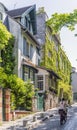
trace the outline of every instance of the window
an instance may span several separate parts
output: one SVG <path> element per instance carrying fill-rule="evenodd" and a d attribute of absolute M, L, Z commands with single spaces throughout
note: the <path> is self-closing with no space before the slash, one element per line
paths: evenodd
<path fill-rule="evenodd" d="M 40 67 L 40 59 L 38 59 L 38 64 Z"/>
<path fill-rule="evenodd" d="M 25 25 L 30 32 L 31 30 L 31 23 L 29 18 L 27 17 L 25 17 Z"/>
<path fill-rule="evenodd" d="M 30 48 L 30 58 L 32 61 L 33 53 L 33 45 L 31 43 Z"/>
<path fill-rule="evenodd" d="M 24 65 L 23 66 L 23 80 L 26 81 L 29 79 L 34 83 L 35 81 L 35 73 L 34 69 L 31 68 L 31 67 Z"/>
<path fill-rule="evenodd" d="M 34 73 L 32 69 L 30 69 L 30 80 L 33 81 L 34 81 Z"/>
<path fill-rule="evenodd" d="M 3 17 L 1 11 L 0 14 L 0 19 L 1 21 Z"/>
<path fill-rule="evenodd" d="M 40 55 L 40 50 L 37 48 L 36 47 L 37 54 Z"/>
<path fill-rule="evenodd" d="M 27 81 L 29 78 L 29 68 L 25 66 L 23 66 L 23 77 L 24 81 Z"/>
<path fill-rule="evenodd" d="M 23 53 L 26 57 L 26 40 L 27 39 L 23 38 Z"/>
<path fill-rule="evenodd" d="M 23 38 L 23 54 L 28 57 L 29 57 L 29 44 L 26 40 L 26 38 Z"/>
<path fill-rule="evenodd" d="M 37 86 L 39 90 L 43 90 L 43 75 L 37 75 Z"/>
<path fill-rule="evenodd" d="M 74 93 L 73 96 L 74 100 L 77 100 L 77 93 Z"/>
<path fill-rule="evenodd" d="M 29 44 L 30 43 L 26 42 L 26 56 L 29 57 Z"/>

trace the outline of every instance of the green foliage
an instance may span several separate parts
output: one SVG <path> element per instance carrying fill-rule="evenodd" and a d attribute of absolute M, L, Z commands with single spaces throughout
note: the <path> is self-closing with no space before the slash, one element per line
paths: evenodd
<path fill-rule="evenodd" d="M 50 42 L 48 38 L 48 36 L 46 36 L 46 43 L 43 47 L 44 54 L 41 62 L 41 66 L 45 66 L 46 68 L 53 69 L 55 72 L 56 70 L 56 65 L 55 67 L 56 63 L 56 55 L 55 46 L 53 41 Z"/>
<path fill-rule="evenodd" d="M 23 80 L 19 78 L 15 75 L 6 75 L 6 77 L 3 77 L 2 82 L 3 80 L 3 86 L 4 88 L 8 88 L 11 89 L 11 105 L 12 103 L 14 108 L 18 108 L 23 102 L 24 104 L 26 90 L 25 88 L 25 84 Z"/>
<path fill-rule="evenodd" d="M 32 97 L 33 97 L 35 93 L 34 92 L 34 86 L 29 82 L 31 81 L 27 81 L 25 84 L 26 91 L 25 100 L 25 107 L 27 110 L 31 110 L 32 106 Z"/>
<path fill-rule="evenodd" d="M 11 37 L 11 35 L 7 30 L 5 26 L 0 22 L 0 50 L 5 48 L 5 47 L 8 43 L 8 41 Z"/>
<path fill-rule="evenodd" d="M 58 59 L 58 71 L 57 71 L 59 75 L 62 79 L 61 84 L 58 84 L 62 86 L 59 86 L 63 88 L 63 96 L 69 100 L 70 101 L 72 96 L 71 93 L 72 93 L 71 88 L 71 86 L 69 86 L 70 82 L 70 75 L 71 69 L 71 65 L 63 50 L 59 47 L 59 51 L 57 55 Z M 74 10 L 73 13 L 65 14 L 60 14 L 56 13 L 52 15 L 52 17 L 48 20 L 46 24 L 52 29 L 54 35 L 55 34 L 60 32 L 58 31 L 60 31 L 62 27 L 66 27 L 72 31 L 77 23 L 77 10 Z M 57 91 L 60 91 L 60 87 L 59 90 Z M 62 58 L 61 56 L 62 54 Z"/>
<path fill-rule="evenodd" d="M 64 26 L 71 30 L 71 31 L 74 30 L 74 27 L 77 23 L 77 10 L 74 10 L 73 13 L 69 13 L 68 15 L 68 13 L 60 14 L 56 13 L 52 15 L 50 19 L 47 21 L 47 25 L 51 27 L 53 31 L 53 33 L 56 33 L 60 31 L 63 26 L 64 28 Z"/>
<path fill-rule="evenodd" d="M 61 81 L 62 83 L 58 85 L 62 85 L 60 87 L 62 87 L 64 90 L 64 97 L 66 94 L 69 100 L 70 94 L 71 96 L 71 91 L 67 91 L 68 89 L 70 90 L 70 87 L 68 87 L 70 83 L 70 79 L 71 65 L 70 60 L 69 62 L 68 58 L 63 50 L 59 44 L 58 45 L 58 51 L 56 51 L 55 45 L 54 41 L 50 41 L 48 38 L 48 34 L 46 37 L 46 43 L 44 44 L 42 50 L 43 48 L 43 56 L 41 64 L 41 66 L 45 66 L 47 68 L 53 70 L 60 76 L 62 80 Z M 60 91 L 60 88 L 57 89 L 59 90 L 57 91 Z M 58 92 L 58 96 L 59 96 L 59 92 Z"/>
<path fill-rule="evenodd" d="M 17 77 L 17 76 L 13 74 L 13 72 L 15 65 L 15 58 L 13 54 L 14 44 L 14 38 L 7 30 L 5 26 L 1 23 L 0 24 L 0 43 L 1 57 L 0 59 L 2 67 L 0 67 L 0 86 L 2 86 L 2 87 L 11 89 L 11 108 L 12 110 L 17 109 L 22 107 L 27 109 L 31 109 L 31 101 L 33 94 L 34 96 L 34 92 L 33 85 L 29 82 L 31 81 L 26 82 L 26 83 L 21 79 Z"/>
<path fill-rule="evenodd" d="M 4 47 L 6 48 L 2 50 L 1 53 L 2 62 L 1 65 L 3 67 L 6 74 L 13 74 L 13 72 L 15 65 L 15 58 L 13 53 L 14 47 L 14 37 L 13 36 L 9 39 L 8 43 L 9 44 Z"/>
<path fill-rule="evenodd" d="M 59 83 L 58 96 L 60 91 L 59 91 L 62 87 L 63 89 L 63 96 L 67 101 L 68 99 L 68 101 L 72 99 L 72 92 L 71 88 L 72 88 L 69 84 L 63 83 L 61 80 Z"/>
<path fill-rule="evenodd" d="M 2 87 L 7 88 L 9 88 L 11 91 L 11 109 L 15 109 L 22 108 L 22 107 L 26 109 L 31 109 L 32 101 L 31 103 L 32 99 L 32 98 L 34 94 L 34 88 L 32 84 L 29 82 L 31 81 L 25 82 L 20 78 L 19 78 L 15 75 L 6 75 L 3 71 L 3 70 L 2 68 L 0 75 L 1 73 L 0 77 L 0 81 L 2 82 L 0 82 Z M 1 74 L 4 73 L 4 75 Z"/>
<path fill-rule="evenodd" d="M 2 86 L 4 86 L 4 81 L 3 80 L 7 78 L 7 75 L 5 73 L 3 68 L 1 66 L 0 68 L 0 86 L 4 87 Z"/>

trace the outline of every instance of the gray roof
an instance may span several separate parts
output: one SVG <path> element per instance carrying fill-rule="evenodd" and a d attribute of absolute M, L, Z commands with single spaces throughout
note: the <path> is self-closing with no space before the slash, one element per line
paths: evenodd
<path fill-rule="evenodd" d="M 27 6 L 29 7 L 25 7 L 21 8 L 8 11 L 5 12 L 12 17 L 19 17 L 20 16 L 26 11 L 33 6 Z"/>
<path fill-rule="evenodd" d="M 1 4 L 2 6 L 5 10 L 5 11 L 9 11 L 8 10 L 4 5 L 4 4 L 0 2 L 0 6 Z"/>

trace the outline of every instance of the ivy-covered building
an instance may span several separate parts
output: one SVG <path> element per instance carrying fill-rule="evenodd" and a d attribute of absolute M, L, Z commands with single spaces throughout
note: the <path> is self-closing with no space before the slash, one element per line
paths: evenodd
<path fill-rule="evenodd" d="M 40 64 L 43 68 L 43 66 L 50 70 L 52 70 L 59 75 L 60 78 L 61 76 L 61 80 L 59 80 L 58 91 L 57 95 L 56 96 L 58 95 L 59 98 L 65 97 L 66 99 L 71 100 L 71 91 L 70 80 L 71 64 L 66 54 L 62 48 L 61 44 L 60 37 L 58 34 L 54 34 L 52 33 L 52 29 L 50 25 L 47 24 L 48 19 L 47 15 L 44 10 L 44 8 L 39 8 L 39 10 L 37 12 L 37 33 L 36 38 L 39 40 L 41 48 L 40 54 L 41 56 L 41 62 Z M 53 88 L 53 85 L 51 85 L 51 88 Z"/>
<path fill-rule="evenodd" d="M 14 58 L 15 56 L 15 62 L 13 62 L 14 59 L 12 59 L 11 64 L 13 65 L 14 71 L 13 73 L 18 74 L 16 75 L 25 81 L 28 81 L 26 80 L 30 79 L 32 84 L 34 84 L 36 89 L 37 89 L 35 97 L 33 102 L 35 103 L 34 106 L 34 112 L 36 106 L 36 110 L 46 110 L 55 106 L 58 102 L 58 96 L 63 96 L 63 94 L 67 94 L 68 93 L 66 92 L 70 90 L 65 88 L 70 88 L 69 87 L 70 79 L 70 73 L 71 65 L 64 51 L 62 50 L 60 40 L 58 35 L 52 35 L 52 30 L 50 26 L 46 25 L 46 22 L 48 18 L 46 14 L 43 10 L 43 7 L 36 15 L 36 6 L 34 5 L 17 9 L 12 10 L 8 11 L 5 6 L 1 3 L 0 4 L 0 19 L 7 28 L 11 34 L 15 37 L 14 50 L 13 50 L 9 52 L 10 54 L 13 53 Z M 59 86 L 58 88 L 58 80 L 62 81 L 60 83 L 59 81 Z M 8 68 L 8 63 L 7 65 L 7 70 Z M 60 89 L 58 89 L 59 87 L 60 87 Z M 66 93 L 63 92 L 65 91 Z M 37 14 L 37 18 L 36 16 Z M 67 87 L 66 86 L 67 83 Z"/>
<path fill-rule="evenodd" d="M 36 75 L 36 81 L 35 88 L 38 88 L 38 91 L 36 91 L 37 101 L 37 109 L 40 110 L 46 110 L 50 109 L 54 107 L 56 107 L 56 106 L 58 102 L 58 95 L 57 97 L 58 89 L 58 80 L 60 80 L 60 78 L 54 71 L 42 66 L 37 67 L 38 69 L 38 73 Z"/>

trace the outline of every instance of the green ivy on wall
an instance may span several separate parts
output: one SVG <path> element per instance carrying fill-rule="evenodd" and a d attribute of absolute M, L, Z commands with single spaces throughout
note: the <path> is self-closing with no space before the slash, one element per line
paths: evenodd
<path fill-rule="evenodd" d="M 49 40 L 47 36 L 46 37 L 46 44 L 43 45 L 43 53 L 44 51 L 43 56 L 41 63 L 41 66 L 45 66 L 46 68 L 53 69 L 55 72 L 56 70 L 56 65 L 55 67 L 56 61 L 56 57 L 57 59 L 55 48 L 53 41 L 51 43 Z"/>
<path fill-rule="evenodd" d="M 64 95 L 67 95 L 67 97 L 71 97 L 69 95 L 71 95 L 70 87 L 72 87 L 68 84 L 70 84 L 70 76 L 71 68 L 71 64 L 67 56 L 66 55 L 66 54 L 63 49 L 62 49 L 60 44 L 58 44 L 58 51 L 57 51 L 55 46 L 56 46 L 54 41 L 52 40 L 50 41 L 48 37 L 48 35 L 46 35 L 46 43 L 43 45 L 42 50 L 43 54 L 42 52 L 43 56 L 42 54 L 41 66 L 45 66 L 47 68 L 52 70 L 58 74 L 61 78 L 63 80 L 59 81 L 58 95 L 59 97 L 59 91 L 61 86 L 63 89 Z M 69 93 L 70 91 L 70 94 Z"/>
<path fill-rule="evenodd" d="M 5 73 L 8 74 L 13 74 L 14 69 L 15 65 L 15 58 L 13 54 L 14 44 L 14 37 L 12 36 L 9 40 L 7 45 L 6 45 L 4 50 L 1 51 L 2 64 L 1 62 L 1 64 L 4 69 Z"/>

